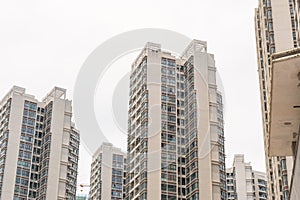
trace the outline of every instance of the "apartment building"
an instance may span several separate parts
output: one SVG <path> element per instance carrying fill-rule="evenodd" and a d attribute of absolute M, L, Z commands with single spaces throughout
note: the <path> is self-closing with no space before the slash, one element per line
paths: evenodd
<path fill-rule="evenodd" d="M 266 174 L 262 172 L 255 171 L 253 170 L 250 162 L 244 162 L 244 155 L 235 155 L 233 165 L 232 167 L 226 170 L 227 174 L 227 199 L 230 200 L 268 200 L 267 189 L 267 181 Z"/>
<path fill-rule="evenodd" d="M 122 152 L 122 150 L 113 146 L 112 144 L 108 143 L 103 143 L 95 153 L 93 156 L 91 167 L 90 187 L 89 198 L 91 200 L 122 200 L 124 197 L 124 185 L 126 173 L 125 169 L 126 167 L 126 153 Z"/>
<path fill-rule="evenodd" d="M 259 78 L 261 99 L 261 105 L 263 125 L 265 151 L 266 161 L 267 175 L 269 183 L 269 195 L 270 199 L 275 200 L 288 199 L 290 195 L 290 190 L 294 160 L 291 156 L 275 156 L 268 153 L 269 145 L 270 129 L 269 125 L 270 121 L 270 115 L 269 117 L 271 97 L 270 99 L 271 85 L 271 57 L 274 53 L 284 51 L 295 48 L 299 45 L 299 15 L 298 10 L 299 6 L 299 2 L 295 0 L 259 0 L 258 7 L 255 11 L 255 27 L 256 35 L 257 57 Z"/>
<path fill-rule="evenodd" d="M 66 99 L 66 90 L 61 88 L 55 87 L 42 101 L 38 101 L 33 95 L 27 94 L 24 88 L 14 86 L 0 102 L 0 144 L 1 148 L 0 157 L 0 199 L 28 200 L 32 199 L 42 200 L 65 199 L 75 200 L 76 194 L 76 189 L 79 147 L 79 134 L 71 120 L 72 114 L 72 110 L 71 101 Z"/>
<path fill-rule="evenodd" d="M 218 90 L 216 79 L 216 70 L 214 56 L 207 52 L 207 43 L 202 41 L 193 40 L 179 58 L 171 53 L 163 50 L 161 45 L 148 42 L 132 66 L 130 81 L 130 97 L 128 117 L 127 175 L 125 192 L 127 200 L 150 200 L 154 199 L 158 200 L 215 199 L 226 200 L 226 176 L 224 142 L 223 115 L 222 95 Z"/>

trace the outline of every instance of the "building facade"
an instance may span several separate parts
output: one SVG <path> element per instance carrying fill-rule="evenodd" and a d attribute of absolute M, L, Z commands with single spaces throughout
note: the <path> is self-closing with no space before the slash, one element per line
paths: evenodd
<path fill-rule="evenodd" d="M 90 187 L 89 198 L 91 200 L 122 200 L 124 197 L 124 185 L 126 173 L 125 169 L 126 167 L 126 153 L 122 152 L 120 148 L 113 147 L 113 145 L 109 143 L 103 143 L 93 156 L 91 167 Z"/>
<path fill-rule="evenodd" d="M 266 174 L 261 172 L 255 171 L 252 168 L 251 164 L 244 161 L 244 155 L 235 155 L 233 165 L 232 167 L 227 169 L 227 199 L 230 200 L 268 200 L 267 191 L 267 181 Z"/>
<path fill-rule="evenodd" d="M 16 199 L 20 200 L 35 199 L 39 200 L 66 199 L 75 199 L 76 195 L 77 171 L 78 165 L 79 143 L 79 133 L 75 128 L 71 120 L 72 112 L 71 101 L 66 99 L 66 90 L 56 87 L 41 101 L 36 100 L 34 96 L 25 93 L 25 89 L 14 86 L 10 92 L 0 101 L 0 143 L 1 147 L 0 160 L 0 199 Z"/>
<path fill-rule="evenodd" d="M 263 124 L 264 140 L 266 161 L 267 175 L 269 183 L 269 195 L 270 199 L 275 200 L 288 199 L 290 192 L 290 186 L 293 167 L 293 158 L 290 156 L 272 156 L 268 154 L 269 144 L 269 129 L 270 117 L 269 115 L 270 109 L 271 73 L 271 57 L 274 53 L 296 48 L 299 44 L 299 11 L 298 13 L 299 3 L 297 0 L 259 0 L 258 8 L 255 11 L 255 25 L 256 37 L 257 55 L 259 79 L 260 87 L 262 116 Z"/>
<path fill-rule="evenodd" d="M 160 44 L 148 43 L 133 64 L 130 79 L 130 97 L 128 117 L 128 150 L 126 188 L 126 200 L 144 200 L 148 199 L 169 200 L 226 199 L 226 176 L 224 142 L 222 94 L 217 91 L 215 60 L 213 55 L 208 53 L 206 42 L 193 40 L 180 57 L 176 57 L 169 52 L 163 51 Z"/>

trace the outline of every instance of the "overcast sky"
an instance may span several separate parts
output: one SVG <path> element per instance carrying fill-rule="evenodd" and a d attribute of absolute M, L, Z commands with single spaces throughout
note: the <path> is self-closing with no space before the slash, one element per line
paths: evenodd
<path fill-rule="evenodd" d="M 76 78 L 81 66 L 90 53 L 99 45 L 111 37 L 123 32 L 139 28 L 160 28 L 169 29 L 183 34 L 189 37 L 207 41 L 209 52 L 215 55 L 217 69 L 222 79 L 225 92 L 225 100 L 226 114 L 225 128 L 227 163 L 228 168 L 232 163 L 233 155 L 239 153 L 245 154 L 247 161 L 251 161 L 254 169 L 264 171 L 265 169 L 259 93 L 254 30 L 254 10 L 258 1 L 248 0 L 241 1 L 237 0 L 213 0 L 161 1 L 157 0 L 147 1 L 130 0 L 126 1 L 64 0 L 39 1 L 35 0 L 19 1 L 11 0 L 9 1 L 0 1 L 0 64 L 1 68 L 0 89 L 0 98 L 4 96 L 13 85 L 25 87 L 29 93 L 34 94 L 40 99 L 54 86 L 59 86 L 67 89 L 69 98 L 71 99 Z M 87 152 L 81 147 L 79 183 L 88 183 L 90 158 Z M 119 60 L 112 66 L 116 69 L 124 68 L 128 69 L 135 55 L 129 55 Z M 111 142 L 123 148 L 126 146 L 126 138 L 124 135 Z M 96 113 L 103 112 L 97 102 L 101 100 L 101 95 L 95 93 L 96 99 Z M 117 78 L 110 75 L 109 78 Z"/>

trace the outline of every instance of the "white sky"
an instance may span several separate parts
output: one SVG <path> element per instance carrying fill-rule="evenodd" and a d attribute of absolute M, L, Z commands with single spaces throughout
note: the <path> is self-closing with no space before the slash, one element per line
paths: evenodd
<path fill-rule="evenodd" d="M 251 162 L 255 169 L 264 171 L 265 167 L 264 158 L 257 68 L 254 27 L 254 10 L 258 1 L 248 0 L 212 0 L 162 1 L 156 0 L 146 1 L 130 0 L 126 1 L 62 0 L 41 1 L 35 0 L 20 1 L 12 0 L 8 1 L 0 1 L 0 94 L 0 98 L 14 85 L 25 87 L 29 93 L 34 94 L 40 99 L 54 86 L 59 86 L 68 89 L 68 96 L 71 100 L 76 76 L 82 64 L 91 52 L 100 44 L 114 35 L 137 28 L 161 28 L 173 30 L 192 38 L 208 41 L 208 51 L 215 55 L 217 68 L 222 79 L 225 90 L 226 105 L 226 115 L 225 128 L 227 163 L 228 168 L 232 163 L 233 155 L 239 153 L 245 154 L 246 160 Z M 81 147 L 81 155 L 79 177 L 79 183 L 88 183 L 90 158 L 85 150 Z M 128 66 L 133 58 L 131 55 L 117 62 L 114 67 Z M 126 136 L 114 142 L 121 146 L 126 146 Z M 101 112 L 101 108 L 96 105 L 97 113 Z"/>

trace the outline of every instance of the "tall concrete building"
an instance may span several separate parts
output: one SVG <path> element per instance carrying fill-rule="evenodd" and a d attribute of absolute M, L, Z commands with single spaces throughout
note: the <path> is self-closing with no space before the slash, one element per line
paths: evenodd
<path fill-rule="evenodd" d="M 79 133 L 75 128 L 71 120 L 72 112 L 71 101 L 66 99 L 66 90 L 56 87 L 41 101 L 36 100 L 34 96 L 25 93 L 25 89 L 14 86 L 11 90 L 0 102 L 0 144 L 1 148 L 0 159 L 0 199 L 14 199 L 23 200 L 32 199 L 42 200 L 65 199 L 75 200 L 79 146 Z"/>
<path fill-rule="evenodd" d="M 227 169 L 227 186 L 228 200 L 268 200 L 267 191 L 267 181 L 266 174 L 262 172 L 254 171 L 250 163 L 246 163 L 244 160 L 244 155 L 235 155 L 233 165 L 232 167 Z"/>
<path fill-rule="evenodd" d="M 270 115 L 269 117 L 271 97 L 270 99 L 271 85 L 271 57 L 274 53 L 284 51 L 295 48 L 299 45 L 299 15 L 298 10 L 299 6 L 299 2 L 295 0 L 259 0 L 258 8 L 255 11 L 255 27 L 256 33 L 257 53 L 258 69 L 260 86 L 262 118 L 263 122 L 264 141 L 266 161 L 267 175 L 269 183 L 269 198 L 273 200 L 289 199 L 290 187 L 293 165 L 293 158 L 290 156 L 276 156 L 268 154 L 270 129 L 269 125 L 270 121 Z"/>
<path fill-rule="evenodd" d="M 159 44 L 148 43 L 133 64 L 130 79 L 130 97 L 128 117 L 128 154 L 126 186 L 126 200 L 171 200 L 202 199 L 211 200 L 215 199 L 226 200 L 226 176 L 224 142 L 222 94 L 218 92 L 216 80 L 216 70 L 214 58 L 212 54 L 207 53 L 207 43 L 202 41 L 193 40 L 179 58 L 168 52 L 164 51 Z"/>
<path fill-rule="evenodd" d="M 271 80 L 271 92 L 270 113 L 269 111 L 270 120 L 269 124 L 270 130 L 268 141 L 269 148 L 267 153 L 271 156 L 292 156 L 294 163 L 290 179 L 282 179 L 280 183 L 283 185 L 290 183 L 290 199 L 294 200 L 300 199 L 300 144 L 299 140 L 300 130 L 300 59 L 300 49 L 299 48 L 272 54 Z M 285 170 L 288 166 L 282 164 L 282 170 Z"/>
<path fill-rule="evenodd" d="M 126 153 L 122 152 L 120 148 L 113 147 L 113 145 L 109 143 L 103 143 L 93 156 L 91 167 L 90 187 L 89 198 L 91 200 L 122 200 L 124 197 L 124 187 L 126 172 L 125 170 L 126 166 Z"/>

